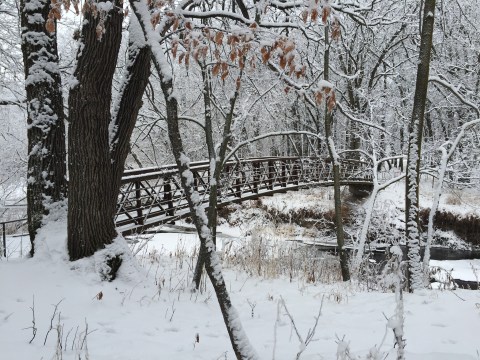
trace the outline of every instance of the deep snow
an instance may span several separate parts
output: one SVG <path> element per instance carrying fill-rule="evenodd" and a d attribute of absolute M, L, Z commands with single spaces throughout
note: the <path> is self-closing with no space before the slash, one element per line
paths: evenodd
<path fill-rule="evenodd" d="M 121 269 L 118 279 L 111 283 L 102 282 L 95 270 L 95 258 L 70 263 L 66 261 L 64 224 L 60 220 L 49 225 L 42 235 L 43 244 L 34 259 L 12 259 L 0 262 L 0 339 L 1 359 L 129 359 L 235 359 L 211 285 L 200 293 L 191 293 L 189 289 L 193 261 L 190 255 L 196 244 L 196 236 L 188 234 L 158 234 L 137 255 L 136 260 L 127 261 Z M 283 298 L 303 338 L 314 324 L 323 298 L 323 306 L 314 338 L 302 355 L 302 359 L 337 359 L 337 343 L 349 344 L 351 358 L 366 357 L 374 345 L 388 353 L 388 359 L 396 358 L 392 330 L 386 327 L 388 318 L 394 314 L 395 296 L 392 292 L 362 291 L 358 285 L 348 283 L 312 284 L 301 278 L 262 278 L 248 275 L 235 269 L 225 269 L 225 276 L 233 301 L 239 312 L 246 332 L 261 359 L 271 359 L 275 347 L 275 359 L 293 359 L 301 346 L 283 309 L 278 318 L 276 341 L 274 334 L 278 301 Z M 405 294 L 405 331 L 407 359 L 478 359 L 480 324 L 480 291 L 458 290 L 454 291 L 426 290 L 413 294 Z M 55 305 L 59 302 L 57 314 L 53 320 L 53 328 L 43 346 Z M 31 344 L 33 298 L 34 302 L 36 335 Z M 59 338 L 63 344 L 61 355 L 56 351 Z M 63 333 L 57 335 L 58 323 Z M 86 325 L 89 333 L 85 341 Z"/>
<path fill-rule="evenodd" d="M 21 243 L 23 256 L 28 252 L 28 237 L 8 238 L 9 259 L 0 261 L 0 360 L 63 359 L 121 360 L 178 359 L 235 359 L 211 284 L 204 283 L 201 292 L 191 293 L 190 284 L 198 239 L 194 233 L 158 233 L 145 242 L 133 243 L 135 257 L 125 261 L 116 280 L 111 283 L 100 281 L 101 255 L 71 263 L 66 253 L 66 227 L 61 215 L 40 233 L 35 259 L 20 258 Z M 305 349 L 301 359 L 342 359 L 338 351 L 349 347 L 349 355 L 345 359 L 371 359 L 376 350 L 385 354 L 376 358 L 396 359 L 392 329 L 386 326 L 396 311 L 395 294 L 390 291 L 368 291 L 362 283 L 311 283 L 306 276 L 287 277 L 283 275 L 256 276 L 256 272 L 230 266 L 234 261 L 224 262 L 224 274 L 233 302 L 239 313 L 245 330 L 261 359 L 293 360 L 302 346 L 284 309 L 278 305 L 284 301 L 303 340 L 312 328 L 321 306 L 321 313 L 313 340 Z M 458 290 L 425 290 L 405 295 L 406 359 L 445 360 L 480 359 L 480 291 Z M 274 224 L 266 220 L 256 208 L 242 210 L 232 215 L 236 227 L 220 226 L 219 253 L 228 249 L 230 255 L 245 248 L 245 242 L 254 238 L 271 239 L 281 243 L 288 239 L 312 235 L 291 224 Z M 331 194 L 323 189 L 313 189 L 300 192 L 281 194 L 261 200 L 268 206 L 284 212 L 300 208 L 317 208 L 328 209 L 331 205 Z M 405 184 L 399 183 L 379 194 L 375 210 L 394 219 L 400 217 Z M 480 260 L 468 261 L 431 262 L 431 265 L 444 267 L 455 277 L 475 281 L 480 274 Z M 450 205 L 452 194 L 442 197 L 441 206 L 462 213 L 478 213 L 475 199 L 462 196 L 469 204 Z M 35 312 L 36 337 L 29 343 L 32 338 L 32 307 Z M 423 206 L 429 206 L 428 187 L 424 187 Z M 325 261 L 323 269 L 335 272 Z M 117 250 L 124 246 L 120 240 L 115 246 Z M 316 260 L 320 266 L 324 260 L 321 256 Z M 289 246 L 300 246 L 295 242 L 288 242 Z M 339 278 L 334 274 L 327 279 Z"/>

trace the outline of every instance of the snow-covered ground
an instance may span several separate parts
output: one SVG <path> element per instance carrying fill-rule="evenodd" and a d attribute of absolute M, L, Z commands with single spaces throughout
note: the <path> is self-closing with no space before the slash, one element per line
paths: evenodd
<path fill-rule="evenodd" d="M 117 279 L 110 283 L 101 281 L 95 270 L 95 258 L 69 263 L 66 255 L 63 223 L 54 223 L 43 234 L 43 242 L 33 259 L 12 259 L 0 262 L 0 359 L 93 359 L 143 360 L 154 359 L 235 359 L 215 296 L 209 283 L 199 294 L 190 292 L 189 287 L 194 259 L 191 253 L 198 242 L 194 234 L 158 234 L 138 252 L 135 260 L 125 262 Z M 226 268 L 225 277 L 233 302 L 240 314 L 246 332 L 261 359 L 294 359 L 301 346 L 290 319 L 279 305 L 283 299 L 302 338 L 306 338 L 321 308 L 321 312 L 313 339 L 302 354 L 301 359 L 365 359 L 375 349 L 385 352 L 386 359 L 396 359 L 392 329 L 387 328 L 387 320 L 395 311 L 395 296 L 392 292 L 364 291 L 360 285 L 339 283 L 308 283 L 305 278 L 257 277 L 233 268 Z M 456 290 L 426 290 L 413 294 L 405 294 L 405 331 L 407 359 L 446 360 L 479 359 L 480 307 L 480 291 Z M 338 350 L 349 344 L 350 357 L 337 357 Z M 239 231 L 233 230 L 233 238 L 225 237 L 225 241 L 236 239 Z M 222 233 L 231 231 L 224 227 Z"/>
<path fill-rule="evenodd" d="M 28 236 L 7 237 L 8 260 L 0 260 L 0 360 L 63 359 L 127 359 L 235 359 L 215 296 L 208 281 L 202 285 L 202 292 L 192 293 L 190 287 L 198 238 L 193 232 L 177 233 L 168 231 L 185 231 L 181 226 L 173 229 L 165 225 L 163 232 L 132 245 L 136 257 L 125 261 L 116 280 L 110 283 L 99 280 L 98 257 L 70 263 L 66 254 L 65 223 L 59 221 L 50 223 L 41 235 L 35 259 L 24 258 L 30 248 Z M 301 359 L 396 359 L 392 328 L 387 327 L 388 319 L 394 315 L 396 306 L 394 293 L 380 287 L 373 291 L 366 284 L 334 282 L 339 277 L 327 256 L 315 258 L 313 264 L 326 273 L 313 280 L 300 271 L 293 276 L 275 273 L 279 270 L 260 271 L 255 267 L 270 266 L 262 257 L 255 265 L 247 263 L 253 251 L 245 241 L 259 241 L 266 256 L 283 251 L 282 244 L 287 244 L 288 251 L 298 251 L 298 243 L 284 240 L 304 240 L 319 235 L 292 222 L 282 223 L 268 216 L 252 202 L 230 215 L 230 226 L 225 223 L 219 228 L 218 251 L 228 251 L 229 257 L 224 256 L 224 273 L 233 302 L 239 312 L 246 332 L 261 359 L 294 359 L 302 347 L 295 330 L 305 339 L 320 314 L 313 338 L 301 355 Z M 460 290 L 426 290 L 413 294 L 405 294 L 405 334 L 407 359 L 445 360 L 480 359 L 480 291 Z M 332 189 L 318 188 L 262 198 L 262 205 L 282 213 L 304 209 L 332 210 Z M 401 225 L 404 193 L 404 184 L 400 181 L 378 195 L 375 211 L 380 217 Z M 462 192 L 441 197 L 440 208 L 462 214 L 479 214 L 478 195 Z M 480 275 L 480 260 L 432 262 L 431 265 L 443 268 L 454 278 L 477 282 Z M 421 205 L 430 207 L 432 189 L 427 184 L 422 187 Z M 361 220 L 363 202 L 357 202 L 356 215 Z M 291 319 L 286 313 L 283 303 L 291 315 Z"/>

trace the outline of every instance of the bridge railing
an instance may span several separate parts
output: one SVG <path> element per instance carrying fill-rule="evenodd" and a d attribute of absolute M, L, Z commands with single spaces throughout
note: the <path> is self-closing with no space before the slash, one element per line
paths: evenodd
<path fill-rule="evenodd" d="M 18 229 L 25 225 L 27 220 L 25 217 L 21 219 L 5 221 L 0 222 L 0 227 L 2 235 L 1 237 L 0 250 L 0 257 L 2 256 L 6 258 L 7 256 L 7 241 L 6 243 L 7 235 L 7 225 L 14 224 L 16 230 L 17 229 Z"/>
<path fill-rule="evenodd" d="M 231 161 L 226 164 L 218 187 L 219 207 L 228 203 L 258 198 L 260 196 L 293 189 L 310 184 L 320 183 L 326 186 L 333 185 L 333 174 L 331 161 L 321 158 L 279 157 L 244 159 L 240 161 Z M 188 216 L 190 211 L 181 184 L 181 179 L 174 164 L 161 167 L 125 171 L 119 198 L 116 219 L 117 228 L 124 234 L 140 231 L 144 228 L 164 223 Z M 351 160 L 342 160 L 341 175 L 343 183 L 358 183 L 371 181 L 371 170 L 366 162 Z M 194 187 L 203 203 L 208 203 L 208 199 L 210 187 L 210 166 L 208 161 L 191 163 L 191 169 L 194 180 Z"/>

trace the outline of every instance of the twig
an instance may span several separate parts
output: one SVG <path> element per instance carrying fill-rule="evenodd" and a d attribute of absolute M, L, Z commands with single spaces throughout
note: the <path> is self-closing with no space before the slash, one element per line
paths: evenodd
<path fill-rule="evenodd" d="M 32 326 L 30 327 L 24 328 L 24 330 L 27 329 L 32 329 L 32 333 L 33 335 L 30 341 L 29 342 L 30 345 L 34 339 L 35 339 L 37 331 L 36 323 L 35 318 L 35 309 L 34 294 L 33 296 L 32 305 L 30 308 L 32 312 Z"/>
<path fill-rule="evenodd" d="M 467 301 L 465 299 L 461 297 L 452 290 L 450 288 L 449 291 L 460 299 L 460 300 L 465 301 Z"/>
<path fill-rule="evenodd" d="M 251 317 L 254 318 L 254 310 L 256 306 L 256 302 L 253 302 L 253 303 L 249 301 L 251 300 L 247 299 L 247 303 L 248 303 L 251 309 Z"/>
<path fill-rule="evenodd" d="M 76 340 L 79 327 L 78 324 L 75 332 L 74 337 L 74 338 L 72 342 L 71 350 L 73 351 L 73 348 Z"/>
<path fill-rule="evenodd" d="M 54 306 L 54 311 L 51 318 L 50 325 L 50 326 L 46 334 L 44 341 L 44 345 L 46 345 L 46 343 L 48 336 L 50 332 L 53 328 L 53 322 L 56 315 L 59 304 L 65 299 L 61 299 L 57 304 L 51 306 Z"/>
<path fill-rule="evenodd" d="M 319 309 L 318 314 L 315 318 L 315 322 L 313 327 L 308 330 L 305 340 L 304 341 L 297 328 L 294 320 L 292 316 L 287 309 L 286 304 L 282 297 L 279 304 L 285 309 L 287 316 L 288 316 L 300 342 L 301 343 L 299 352 L 296 355 L 296 360 L 300 359 L 301 355 L 305 350 L 309 344 L 313 339 L 322 311 L 324 300 L 325 295 L 323 294 L 321 304 Z M 275 339 L 276 337 L 276 326 L 275 328 Z M 272 355 L 275 356 L 275 353 Z"/>

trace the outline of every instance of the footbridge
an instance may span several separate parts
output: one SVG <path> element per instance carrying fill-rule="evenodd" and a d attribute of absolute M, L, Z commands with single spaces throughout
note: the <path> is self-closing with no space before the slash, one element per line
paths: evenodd
<path fill-rule="evenodd" d="M 331 162 L 328 158 L 308 157 L 265 157 L 245 159 L 228 162 L 224 167 L 218 192 L 218 208 L 229 204 L 299 189 L 310 186 L 333 186 L 333 167 Z M 167 223 L 190 216 L 190 211 L 181 184 L 180 177 L 175 164 L 158 167 L 129 170 L 124 171 L 115 220 L 119 232 L 125 235 L 143 232 L 148 228 Z M 341 160 L 341 185 L 372 186 L 372 175 L 371 164 L 356 160 Z M 210 166 L 208 161 L 192 162 L 190 167 L 194 177 L 194 186 L 203 203 L 207 206 L 210 188 L 209 182 L 210 172 Z"/>

